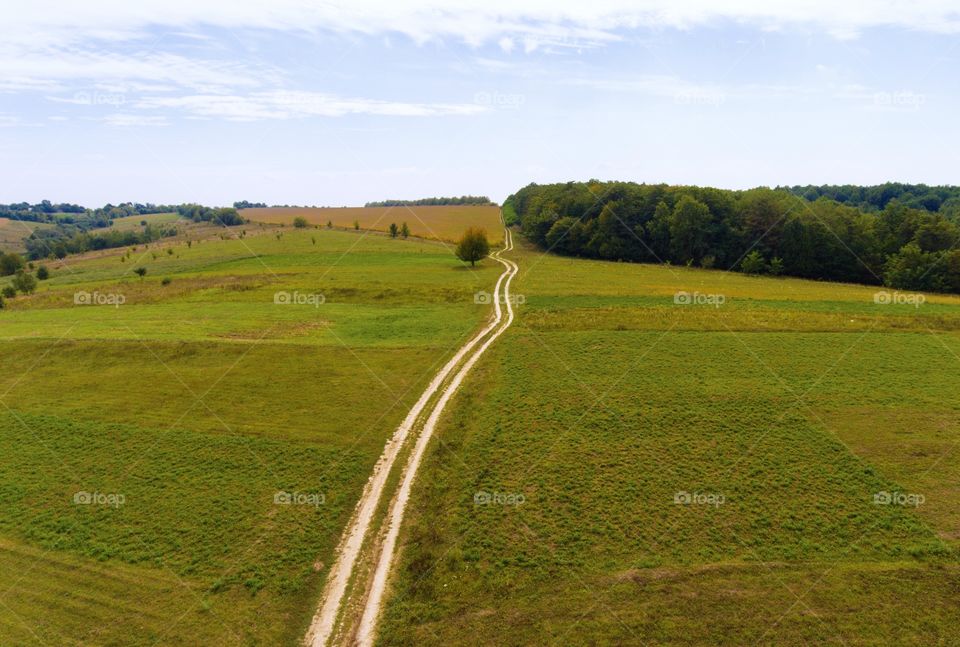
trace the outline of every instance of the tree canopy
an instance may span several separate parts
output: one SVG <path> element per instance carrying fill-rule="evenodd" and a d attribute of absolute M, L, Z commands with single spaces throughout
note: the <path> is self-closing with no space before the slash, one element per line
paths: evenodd
<path fill-rule="evenodd" d="M 509 197 L 504 206 L 532 242 L 560 254 L 626 261 L 668 263 L 828 280 L 880 284 L 906 289 L 960 292 L 960 188 L 917 185 L 884 185 L 872 187 L 801 187 L 734 191 L 705 187 L 590 181 L 544 185 L 530 184 Z M 942 199 L 916 200 L 927 193 Z"/>
<path fill-rule="evenodd" d="M 464 262 L 470 262 L 472 267 L 475 263 L 488 255 L 490 247 L 487 237 L 486 231 L 480 228 L 470 227 L 464 233 L 457 245 L 455 251 L 457 257 Z"/>

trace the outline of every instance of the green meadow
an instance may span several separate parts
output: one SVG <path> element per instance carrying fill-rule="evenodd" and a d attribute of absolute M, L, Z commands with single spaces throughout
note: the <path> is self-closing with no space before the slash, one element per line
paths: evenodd
<path fill-rule="evenodd" d="M 0 316 L 0 569 L 5 574 L 0 592 L 0 644 L 145 644 L 275 645 L 299 642 L 316 604 L 337 541 L 385 441 L 442 362 L 489 316 L 489 307 L 475 304 L 473 294 L 494 284 L 499 266 L 464 267 L 445 244 L 334 230 L 268 230 L 249 226 L 222 230 L 205 240 L 166 240 L 144 247 L 103 251 L 48 264 L 53 274 L 32 296 L 9 299 Z"/>
<path fill-rule="evenodd" d="M 921 304 L 876 288 L 653 265 L 637 265 L 547 256 L 522 245 L 513 256 L 521 266 L 513 291 L 523 297 L 516 322 L 481 361 L 448 411 L 418 477 L 402 535 L 400 558 L 380 636 L 380 645 L 550 644 L 607 645 L 953 644 L 960 641 L 957 546 L 960 539 L 960 346 L 960 298 L 929 294 Z"/>

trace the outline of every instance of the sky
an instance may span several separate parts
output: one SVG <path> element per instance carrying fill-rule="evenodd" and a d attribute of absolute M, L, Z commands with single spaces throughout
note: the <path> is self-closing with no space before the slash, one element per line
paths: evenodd
<path fill-rule="evenodd" d="M 0 49 L 0 202 L 52 200 L 94 206 L 125 201 L 227 205 L 237 200 L 294 205 L 358 205 L 378 199 L 474 194 L 500 201 L 525 184 L 591 179 L 716 186 L 725 188 L 828 183 L 876 184 L 887 180 L 958 185 L 960 165 L 960 6 L 955 1 L 717 0 L 491 0 L 307 2 L 300 0 L 0 1 L 4 33 Z"/>

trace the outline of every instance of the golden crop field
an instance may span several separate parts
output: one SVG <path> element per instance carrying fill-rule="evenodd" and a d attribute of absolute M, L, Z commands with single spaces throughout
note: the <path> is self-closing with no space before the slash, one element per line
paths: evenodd
<path fill-rule="evenodd" d="M 499 207 L 494 205 L 487 206 L 475 205 L 452 205 L 446 206 L 345 207 L 341 208 L 313 207 L 291 207 L 251 208 L 240 211 L 243 217 L 255 222 L 291 225 L 295 217 L 302 216 L 312 225 L 325 225 L 329 222 L 336 227 L 352 228 L 357 221 L 360 228 L 366 230 L 387 231 L 391 223 L 407 223 L 412 236 L 438 240 L 453 241 L 459 238 L 467 227 L 476 226 L 485 229 L 492 244 L 502 243 L 503 235 L 499 222 Z"/>

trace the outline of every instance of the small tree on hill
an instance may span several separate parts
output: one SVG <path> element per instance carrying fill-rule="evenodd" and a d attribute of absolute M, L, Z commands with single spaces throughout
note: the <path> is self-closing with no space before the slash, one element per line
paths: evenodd
<path fill-rule="evenodd" d="M 360 224 L 358 220 L 355 220 L 354 223 L 354 228 L 355 230 L 359 230 L 360 228 Z"/>
<path fill-rule="evenodd" d="M 477 228 L 469 227 L 466 231 L 458 243 L 455 252 L 457 257 L 464 262 L 470 262 L 472 267 L 475 263 L 488 255 L 490 247 L 485 230 Z"/>
<path fill-rule="evenodd" d="M 134 269 L 134 271 L 140 278 L 142 281 L 143 277 L 147 274 L 147 268 L 143 267 L 138 267 Z"/>
<path fill-rule="evenodd" d="M 778 257 L 774 257 L 770 262 L 769 267 L 769 273 L 774 276 L 779 276 L 783 274 L 784 270 L 784 263 L 782 259 Z"/>
<path fill-rule="evenodd" d="M 14 274 L 18 270 L 24 268 L 24 261 L 19 255 L 11 252 L 7 254 L 0 253 L 0 276 L 6 276 Z"/>
<path fill-rule="evenodd" d="M 397 223 L 391 223 L 389 226 L 389 233 L 390 237 L 395 238 L 397 237 L 398 233 L 398 228 L 396 224 Z"/>
<path fill-rule="evenodd" d="M 410 232 L 409 228 L 406 222 L 403 222 L 401 226 L 400 232 L 401 236 L 405 239 L 409 237 Z"/>
<path fill-rule="evenodd" d="M 21 269 L 17 271 L 11 284 L 14 289 L 23 293 L 24 294 L 31 294 L 36 290 L 37 284 L 37 280 L 30 274 Z"/>
<path fill-rule="evenodd" d="M 37 279 L 42 281 L 48 279 L 50 275 L 47 266 L 42 265 L 37 268 L 36 275 Z"/>
<path fill-rule="evenodd" d="M 744 273 L 751 274 L 763 274 L 767 269 L 767 265 L 762 255 L 758 251 L 754 250 L 744 258 L 741 264 L 741 269 Z"/>

